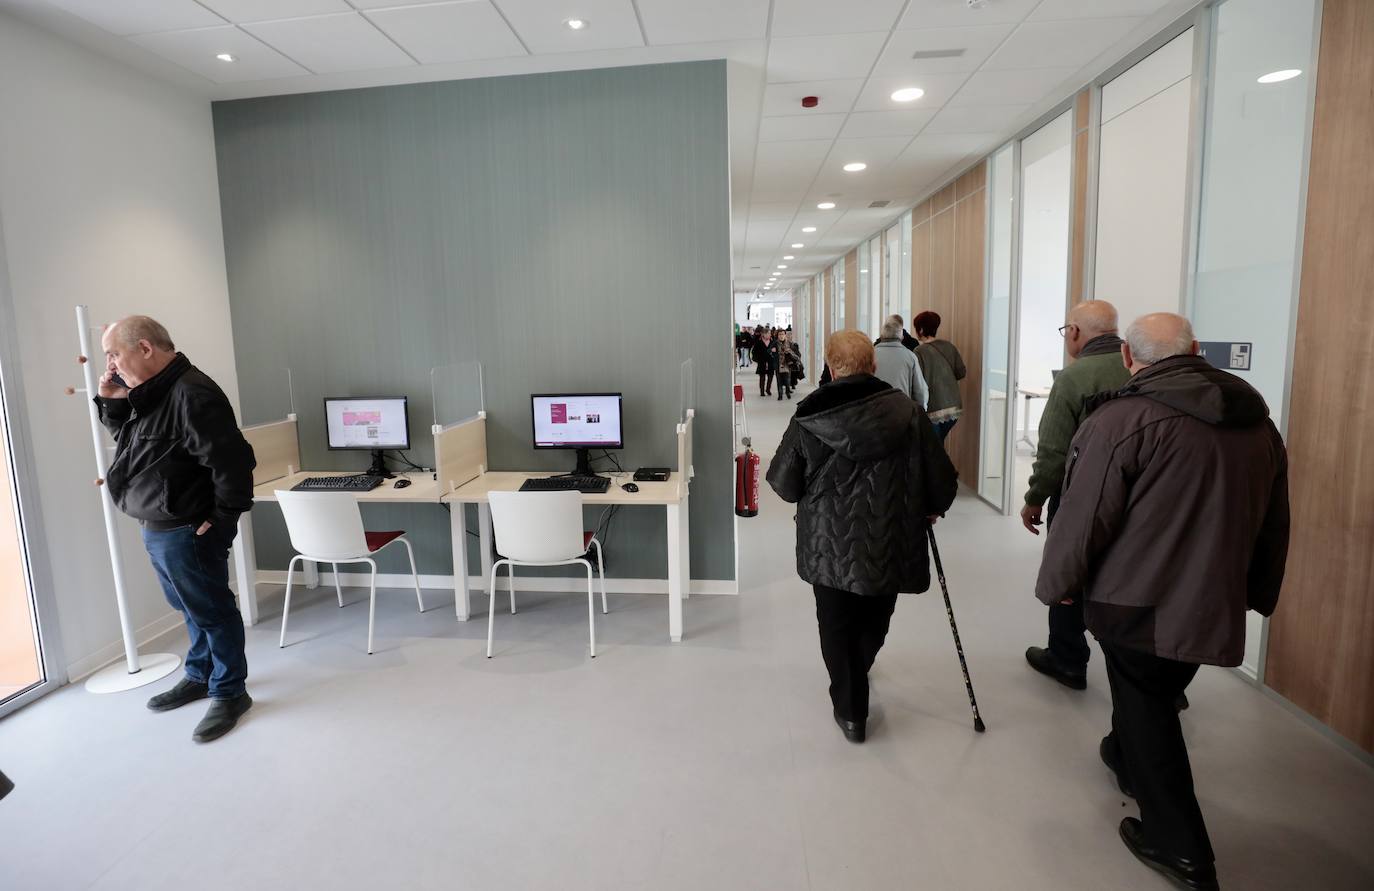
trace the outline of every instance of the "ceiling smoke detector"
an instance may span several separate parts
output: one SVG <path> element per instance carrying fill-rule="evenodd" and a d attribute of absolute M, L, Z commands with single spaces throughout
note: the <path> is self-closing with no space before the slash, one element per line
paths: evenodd
<path fill-rule="evenodd" d="M 817 107 L 819 103 L 819 98 L 815 96 L 807 96 L 802 99 L 801 102 L 802 107 L 808 109 Z"/>

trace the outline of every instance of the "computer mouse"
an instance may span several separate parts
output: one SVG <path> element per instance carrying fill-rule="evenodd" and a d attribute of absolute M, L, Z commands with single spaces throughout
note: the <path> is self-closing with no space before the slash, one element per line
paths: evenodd
<path fill-rule="evenodd" d="M 626 491 L 631 493 L 639 491 L 639 487 L 634 482 L 630 482 L 622 485 L 622 489 Z"/>
<path fill-rule="evenodd" d="M 407 487 L 411 485 L 411 481 L 406 478 L 400 478 L 393 484 L 393 488 L 399 489 Z"/>

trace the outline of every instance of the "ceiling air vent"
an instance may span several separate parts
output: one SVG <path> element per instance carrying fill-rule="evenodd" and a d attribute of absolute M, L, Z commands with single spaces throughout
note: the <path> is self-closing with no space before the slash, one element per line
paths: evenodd
<path fill-rule="evenodd" d="M 868 206 L 870 208 L 884 208 L 890 204 L 890 200 L 879 200 L 871 202 Z"/>
<path fill-rule="evenodd" d="M 966 49 L 962 48 L 958 49 L 930 50 L 923 50 L 914 52 L 911 57 L 913 59 L 938 59 L 957 58 L 965 55 Z"/>

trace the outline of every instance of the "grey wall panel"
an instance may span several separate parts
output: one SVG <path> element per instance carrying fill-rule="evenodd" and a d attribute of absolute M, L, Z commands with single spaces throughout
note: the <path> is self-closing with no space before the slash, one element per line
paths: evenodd
<path fill-rule="evenodd" d="M 533 451 L 530 442 L 530 392 L 624 391 L 626 449 L 618 454 L 625 467 L 675 464 L 680 362 L 694 359 L 698 408 L 691 528 L 693 578 L 733 579 L 729 223 L 725 69 L 719 61 L 412 85 L 215 103 L 214 114 L 234 338 L 245 421 L 260 421 L 281 413 L 284 367 L 292 370 L 306 468 L 362 468 L 367 455 L 326 450 L 321 399 L 327 395 L 409 395 L 413 461 L 432 462 L 430 368 L 475 358 L 484 365 L 492 469 L 570 469 L 572 452 Z M 666 577 L 662 509 L 627 508 L 614 520 L 607 574 L 623 577 Z M 417 544 L 422 573 L 451 571 L 446 515 L 436 506 L 366 508 L 368 524 L 407 528 Z M 290 553 L 275 507 L 257 508 L 260 565 L 283 568 Z"/>

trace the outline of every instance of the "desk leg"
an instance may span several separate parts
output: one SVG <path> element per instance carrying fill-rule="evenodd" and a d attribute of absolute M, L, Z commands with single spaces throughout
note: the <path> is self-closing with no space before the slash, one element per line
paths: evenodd
<path fill-rule="evenodd" d="M 256 560 L 250 513 L 240 514 L 237 523 L 238 533 L 234 540 L 232 548 L 240 611 L 245 625 L 250 626 L 255 625 L 258 619 L 258 605 L 256 589 Z"/>
<path fill-rule="evenodd" d="M 681 503 L 667 505 L 668 590 L 669 596 L 669 622 L 670 642 L 681 642 L 683 629 L 682 610 L 682 601 L 685 588 L 685 559 L 687 550 L 684 546 L 686 538 L 686 498 Z"/>
<path fill-rule="evenodd" d="M 489 503 L 483 502 L 478 504 L 480 563 L 482 570 L 482 579 L 483 591 L 490 580 L 493 562 L 493 530 Z"/>
<path fill-rule="evenodd" d="M 468 621 L 470 614 L 470 602 L 468 581 L 469 572 L 466 541 L 467 533 L 465 513 L 466 505 L 462 503 L 451 503 L 450 508 L 450 526 L 455 598 L 455 613 L 458 621 Z"/>

